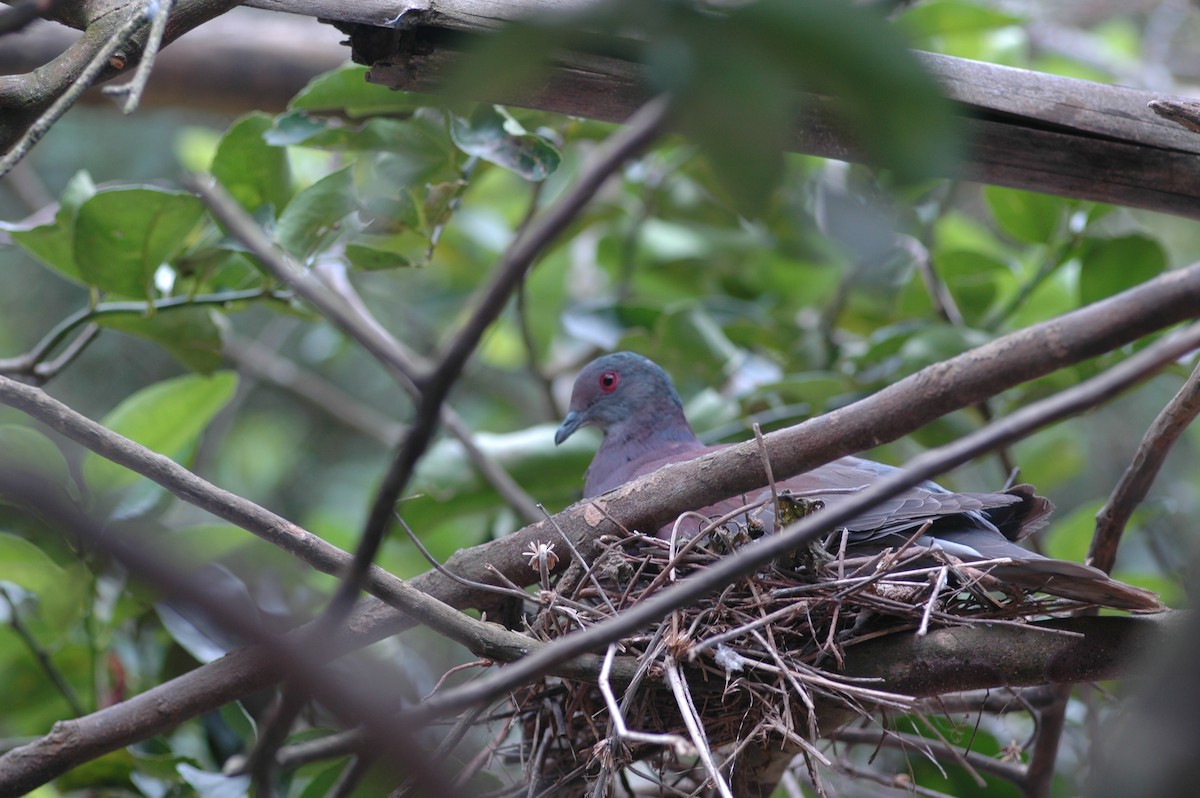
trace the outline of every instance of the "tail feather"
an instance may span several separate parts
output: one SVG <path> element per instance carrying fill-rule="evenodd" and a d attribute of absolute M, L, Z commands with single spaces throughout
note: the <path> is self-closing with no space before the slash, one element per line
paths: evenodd
<path fill-rule="evenodd" d="M 989 572 L 997 578 L 1027 590 L 1041 592 L 1082 602 L 1110 608 L 1145 613 L 1163 611 L 1165 607 L 1153 592 L 1112 579 L 1101 570 L 1076 563 L 1046 558 L 1034 557 L 996 566 Z"/>

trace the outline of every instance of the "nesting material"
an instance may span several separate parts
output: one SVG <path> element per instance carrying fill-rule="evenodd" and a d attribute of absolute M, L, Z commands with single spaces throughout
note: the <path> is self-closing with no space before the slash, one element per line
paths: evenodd
<path fill-rule="evenodd" d="M 747 750 L 785 750 L 806 755 L 810 767 L 827 760 L 813 742 L 849 717 L 870 716 L 880 708 L 904 713 L 912 708 L 913 698 L 881 690 L 873 680 L 851 678 L 841 673 L 846 650 L 882 635 L 985 622 L 1023 622 L 1081 606 L 1068 600 L 1031 595 L 1005 587 L 987 574 L 989 569 L 1008 560 L 962 564 L 941 551 L 910 545 L 862 556 L 846 549 L 844 533 L 836 532 L 665 618 L 652 628 L 609 647 L 600 685 L 548 677 L 513 697 L 524 739 L 522 759 L 533 785 L 547 794 L 610 795 L 619 773 L 660 783 L 703 782 L 717 794 L 730 795 L 731 767 Z M 745 514 L 688 540 L 666 540 L 634 532 L 601 540 L 602 554 L 587 569 L 575 561 L 557 582 L 544 582 L 541 609 L 530 619 L 528 633 L 545 641 L 594 625 L 677 581 L 702 573 L 720 558 L 766 533 Z M 608 673 L 616 656 L 636 658 L 640 668 L 632 681 L 614 685 Z"/>

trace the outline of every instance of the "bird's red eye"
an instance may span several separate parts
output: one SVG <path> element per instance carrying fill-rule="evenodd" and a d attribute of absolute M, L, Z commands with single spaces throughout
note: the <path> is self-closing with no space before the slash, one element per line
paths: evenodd
<path fill-rule="evenodd" d="M 618 381 L 618 374 L 613 371 L 604 371 L 599 378 L 599 383 L 601 390 L 605 393 L 610 393 L 617 387 Z"/>

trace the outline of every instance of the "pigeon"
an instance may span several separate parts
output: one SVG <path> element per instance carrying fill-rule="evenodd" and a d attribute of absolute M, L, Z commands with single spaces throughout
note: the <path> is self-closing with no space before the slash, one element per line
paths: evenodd
<path fill-rule="evenodd" d="M 966 564 L 1006 558 L 1009 562 L 985 566 L 993 577 L 1026 591 L 1041 592 L 1094 605 L 1139 612 L 1158 612 L 1164 608 L 1154 593 L 1114 580 L 1099 568 L 1045 557 L 1016 544 L 1023 538 L 1045 527 L 1054 505 L 1024 484 L 996 493 L 956 493 L 928 480 L 861 514 L 845 523 L 848 551 L 873 552 L 910 543 L 941 551 Z M 633 352 L 618 352 L 598 357 L 582 369 L 574 384 L 568 413 L 554 436 L 559 445 L 584 426 L 598 427 L 604 438 L 585 475 L 583 498 L 595 497 L 671 463 L 687 461 L 729 445 L 707 446 L 697 438 L 684 414 L 682 401 L 667 373 L 654 362 Z M 803 498 L 809 508 L 836 505 L 894 471 L 895 467 L 850 455 L 776 484 L 777 493 Z M 696 511 L 699 515 L 716 519 L 750 503 L 745 497 L 735 497 Z M 667 525 L 658 534 L 697 534 L 700 524 L 691 520 L 686 526 Z M 774 524 L 775 503 L 767 502 L 766 512 L 759 511 L 758 518 L 769 530 Z"/>

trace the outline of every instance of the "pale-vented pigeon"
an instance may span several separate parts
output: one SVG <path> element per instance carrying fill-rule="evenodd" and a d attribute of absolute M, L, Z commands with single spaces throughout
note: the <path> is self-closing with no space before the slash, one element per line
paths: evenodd
<path fill-rule="evenodd" d="M 1155 611 L 1163 608 L 1153 593 L 1110 579 L 1103 571 L 1082 564 L 1046 558 L 1014 543 L 1045 525 L 1053 506 L 1024 485 L 997 494 L 955 494 L 932 482 L 926 482 L 849 521 L 849 544 L 861 550 L 903 545 L 923 524 L 930 524 L 916 544 L 938 548 L 964 562 L 1008 558 L 1013 562 L 989 568 L 992 575 L 1014 586 L 1104 606 L 1137 611 Z M 584 497 L 596 496 L 670 463 L 685 461 L 724 447 L 703 445 L 697 438 L 683 414 L 682 403 L 668 375 L 654 362 L 634 353 L 620 352 L 600 357 L 587 365 L 575 380 L 568 414 L 554 437 L 559 445 L 582 426 L 597 426 L 605 436 L 585 476 Z M 857 457 L 847 457 L 779 483 L 778 488 L 831 506 L 890 472 L 893 467 Z M 747 502 L 734 498 L 698 511 L 710 519 L 735 510 Z M 698 527 L 693 523 L 685 532 L 693 535 Z"/>

